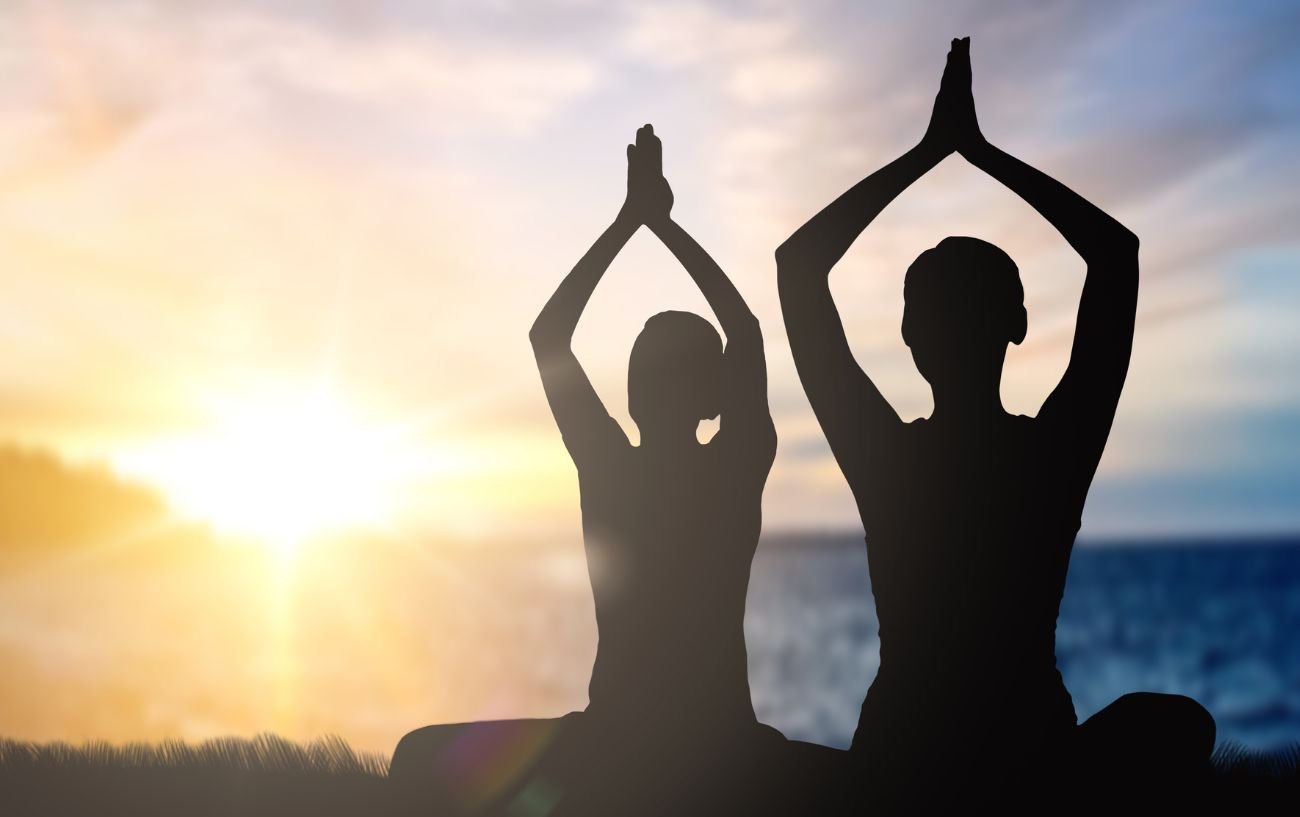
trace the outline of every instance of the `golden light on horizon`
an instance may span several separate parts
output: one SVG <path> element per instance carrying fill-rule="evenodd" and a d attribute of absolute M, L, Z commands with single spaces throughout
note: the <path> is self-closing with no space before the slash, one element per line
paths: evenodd
<path fill-rule="evenodd" d="M 205 430 L 129 449 L 114 457 L 114 465 L 124 472 L 159 486 L 179 514 L 208 523 L 219 533 L 255 539 L 282 557 L 290 557 L 304 541 L 318 535 L 355 527 L 388 525 L 412 476 L 408 453 L 392 430 L 361 416 L 333 390 L 317 389 L 302 393 L 248 395 L 216 401 L 212 421 Z"/>

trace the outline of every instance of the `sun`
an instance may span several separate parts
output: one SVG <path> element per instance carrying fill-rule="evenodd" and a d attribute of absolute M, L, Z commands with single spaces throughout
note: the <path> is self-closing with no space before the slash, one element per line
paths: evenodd
<path fill-rule="evenodd" d="M 200 432 L 134 449 L 113 460 L 123 470 L 159 485 L 181 515 L 204 520 L 221 533 L 255 539 L 284 557 L 293 554 L 305 540 L 324 533 L 354 527 L 384 524 L 391 517 L 407 470 L 407 455 L 396 434 L 357 415 L 333 392 L 317 391 L 299 394 L 230 398 L 215 401 L 210 424 Z"/>

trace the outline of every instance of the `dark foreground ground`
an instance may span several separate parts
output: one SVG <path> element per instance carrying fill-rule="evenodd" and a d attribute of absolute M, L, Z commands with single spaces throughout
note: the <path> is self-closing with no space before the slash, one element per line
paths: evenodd
<path fill-rule="evenodd" d="M 252 739 L 220 739 L 193 745 L 177 742 L 115 746 L 102 743 L 73 746 L 63 743 L 37 744 L 0 739 L 0 815 L 76 815 L 80 817 L 107 815 L 344 815 L 424 814 L 433 817 L 452 813 L 436 803 L 416 804 L 397 802 L 390 789 L 387 757 L 355 752 L 340 738 L 328 738 L 303 746 L 267 734 Z M 1284 751 L 1261 755 L 1232 745 L 1221 746 L 1192 797 L 1178 797 L 1199 812 L 1227 814 L 1300 814 L 1300 743 Z M 497 812 L 512 817 L 539 817 L 563 811 L 553 803 L 516 803 Z M 1041 813 L 1070 813 L 1080 793 L 1059 791 L 1059 801 Z M 1137 803 L 1118 800 L 1104 810 L 1113 814 L 1139 811 Z"/>
<path fill-rule="evenodd" d="M 97 742 L 74 747 L 64 743 L 38 744 L 0 740 L 0 816 L 43 815 L 94 817 L 105 815 L 175 815 L 370 815 L 388 813 L 387 758 L 354 752 L 342 739 L 328 738 L 303 746 L 267 734 L 250 739 L 221 738 L 196 745 L 181 743 L 111 745 Z"/>

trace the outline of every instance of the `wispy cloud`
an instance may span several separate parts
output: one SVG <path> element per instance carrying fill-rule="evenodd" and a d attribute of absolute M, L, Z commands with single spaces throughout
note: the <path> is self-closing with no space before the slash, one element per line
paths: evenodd
<path fill-rule="evenodd" d="M 1291 269 L 1298 262 L 1292 227 L 1300 213 L 1296 87 L 1300 76 L 1289 38 L 1297 13 L 1282 3 L 1229 12 L 1216 4 L 1148 3 L 777 4 L 772 2 L 339 4 L 175 4 L 120 1 L 7 7 L 0 18 L 0 335 L 10 354 L 0 357 L 1 416 L 8 434 L 101 454 L 162 426 L 194 426 L 193 393 L 271 379 L 309 380 L 325 367 L 380 413 L 486 449 L 527 448 L 526 472 L 554 480 L 548 507 L 569 525 L 577 493 L 542 399 L 523 332 L 547 294 L 619 204 L 624 143 L 644 120 L 660 126 L 682 219 L 733 275 L 767 331 L 772 399 L 784 445 L 767 495 L 768 521 L 853 523 L 856 513 L 825 451 L 784 345 L 771 251 L 795 227 L 848 186 L 910 145 L 925 127 L 950 36 L 972 35 L 977 99 L 985 133 L 1112 211 L 1142 235 L 1144 281 L 1134 367 L 1101 479 L 1156 479 L 1190 466 L 1188 440 L 1261 404 L 1296 406 L 1284 330 L 1300 294 L 1284 287 L 1263 298 L 1257 258 Z M 1028 342 L 1010 355 L 1004 395 L 1012 409 L 1034 412 L 1065 364 L 1084 268 L 1030 209 L 954 158 L 892 206 L 850 254 L 832 280 L 858 357 L 906 416 L 928 411 L 928 393 L 899 337 L 902 271 L 918 252 L 951 233 L 978 234 L 1004 245 L 1021 266 L 1031 315 Z M 662 248 L 640 235 L 601 285 L 576 342 L 611 410 L 625 421 L 625 356 L 644 317 L 660 308 L 706 308 Z M 492 456 L 481 482 L 520 480 L 505 456 Z M 1089 513 L 1123 522 L 1125 512 L 1102 492 Z M 1263 444 L 1250 436 L 1232 439 L 1242 452 Z"/>

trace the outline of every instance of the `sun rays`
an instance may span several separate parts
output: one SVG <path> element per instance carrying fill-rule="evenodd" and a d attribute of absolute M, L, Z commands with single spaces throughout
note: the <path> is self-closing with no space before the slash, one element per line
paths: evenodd
<path fill-rule="evenodd" d="M 344 529 L 387 523 L 420 465 L 400 434 L 361 415 L 332 389 L 317 389 L 300 394 L 242 395 L 217 401 L 212 422 L 204 430 L 123 453 L 115 462 L 124 471 L 158 484 L 181 514 L 209 523 L 218 533 L 255 539 L 282 557 L 289 557 L 307 538 Z"/>

